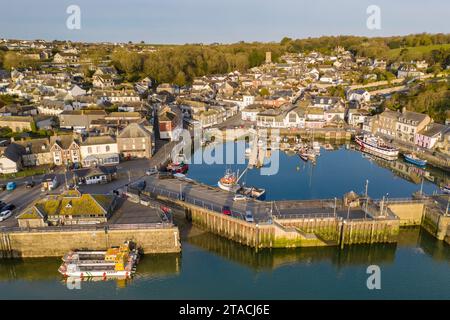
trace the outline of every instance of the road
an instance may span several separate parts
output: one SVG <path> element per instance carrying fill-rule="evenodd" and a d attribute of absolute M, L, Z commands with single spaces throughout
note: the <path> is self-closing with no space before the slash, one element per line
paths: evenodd
<path fill-rule="evenodd" d="M 11 191 L 4 191 L 0 193 L 0 199 L 6 203 L 15 205 L 16 207 L 13 211 L 13 215 L 4 221 L 0 223 L 0 231 L 2 227 L 11 227 L 18 226 L 18 223 L 16 217 L 29 205 L 35 200 L 45 195 L 45 192 L 42 192 L 39 185 L 37 185 L 32 188 L 26 188 L 24 184 L 20 184 L 15 190 Z"/>

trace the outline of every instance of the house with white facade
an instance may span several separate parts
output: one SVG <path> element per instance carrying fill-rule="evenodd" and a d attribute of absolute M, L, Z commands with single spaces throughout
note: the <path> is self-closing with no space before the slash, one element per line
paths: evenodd
<path fill-rule="evenodd" d="M 82 163 L 84 167 L 88 167 L 102 165 L 119 164 L 119 155 L 118 146 L 116 141 L 113 137 L 109 136 L 92 136 L 94 137 L 89 137 L 81 143 L 80 149 L 81 153 Z"/>
<path fill-rule="evenodd" d="M 414 137 L 414 143 L 418 146 L 429 149 L 433 149 L 438 142 L 442 140 L 446 133 L 450 132 L 450 126 L 437 123 L 431 123 L 425 127 L 422 131 L 417 132 Z"/>

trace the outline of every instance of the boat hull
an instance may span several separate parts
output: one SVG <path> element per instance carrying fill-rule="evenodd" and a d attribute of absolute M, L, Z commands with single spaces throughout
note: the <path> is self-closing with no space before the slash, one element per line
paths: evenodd
<path fill-rule="evenodd" d="M 399 153 L 398 149 L 389 149 L 383 148 L 367 143 L 363 140 L 357 137 L 355 137 L 355 142 L 361 147 L 361 151 L 383 158 L 387 160 L 394 160 L 398 159 L 398 153 Z"/>
<path fill-rule="evenodd" d="M 241 187 L 237 184 L 231 185 L 223 184 L 219 179 L 218 183 L 218 187 L 223 190 L 226 191 L 231 192 L 235 192 Z"/>
<path fill-rule="evenodd" d="M 81 278 L 101 278 L 118 277 L 129 278 L 133 275 L 131 271 L 113 271 L 115 270 L 108 271 L 104 270 L 106 271 L 85 271 L 83 272 L 79 271 L 62 273 L 64 277 Z"/>
<path fill-rule="evenodd" d="M 417 166 L 423 167 L 426 166 L 427 162 L 426 160 L 416 159 L 418 158 L 412 158 L 412 157 L 408 155 L 404 155 L 405 161 L 406 161 Z"/>
<path fill-rule="evenodd" d="M 306 162 L 308 161 L 308 156 L 305 154 L 300 153 L 298 154 L 301 159 Z"/>

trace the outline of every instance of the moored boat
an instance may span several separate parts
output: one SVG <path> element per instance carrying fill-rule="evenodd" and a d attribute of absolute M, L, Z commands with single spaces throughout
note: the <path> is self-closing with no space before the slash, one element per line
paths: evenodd
<path fill-rule="evenodd" d="M 187 164 L 182 161 L 183 162 L 177 163 L 171 163 L 167 166 L 167 170 L 172 172 L 175 173 L 179 173 L 184 174 L 188 171 L 189 167 L 188 164 Z"/>
<path fill-rule="evenodd" d="M 426 166 L 427 162 L 427 160 L 424 160 L 417 157 L 416 155 L 412 154 L 403 154 L 406 161 L 410 163 L 414 164 L 418 166 Z"/>
<path fill-rule="evenodd" d="M 304 162 L 308 161 L 308 156 L 306 154 L 302 153 L 298 153 L 299 157 L 304 161 L 306 161 Z"/>
<path fill-rule="evenodd" d="M 398 158 L 398 154 L 399 152 L 398 148 L 389 145 L 384 142 L 381 138 L 370 135 L 359 135 L 355 137 L 355 142 L 361 147 L 361 151 L 373 154 L 388 160 L 394 160 Z"/>
<path fill-rule="evenodd" d="M 132 247 L 132 242 L 126 242 L 118 247 L 113 247 L 105 251 L 90 251 L 86 250 L 80 251 L 72 251 L 64 255 L 62 264 L 58 270 L 64 277 L 78 277 L 82 278 L 87 277 L 101 277 L 105 278 L 110 277 L 130 277 L 134 274 L 136 265 L 139 258 L 138 250 Z"/>
<path fill-rule="evenodd" d="M 240 187 L 238 183 L 238 179 L 235 173 L 233 172 L 229 169 L 227 169 L 224 176 L 218 180 L 218 186 L 223 190 L 233 192 L 237 191 Z"/>
<path fill-rule="evenodd" d="M 444 193 L 449 194 L 450 194 L 450 184 L 448 185 L 447 185 L 441 188 L 443 189 L 441 189 Z"/>
<path fill-rule="evenodd" d="M 248 197 L 256 199 L 260 199 L 260 200 L 264 199 L 265 195 L 265 189 L 253 187 L 245 187 L 243 186 L 240 190 L 239 188 L 239 193 Z"/>

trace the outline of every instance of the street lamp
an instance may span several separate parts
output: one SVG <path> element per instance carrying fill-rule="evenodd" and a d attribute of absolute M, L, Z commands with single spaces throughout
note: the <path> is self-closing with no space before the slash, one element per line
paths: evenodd
<path fill-rule="evenodd" d="M 446 210 L 445 215 L 446 217 L 448 214 L 450 202 L 450 196 L 449 194 L 448 198 Z"/>
<path fill-rule="evenodd" d="M 337 203 L 337 197 L 335 197 L 334 200 L 334 217 L 336 218 Z"/>

